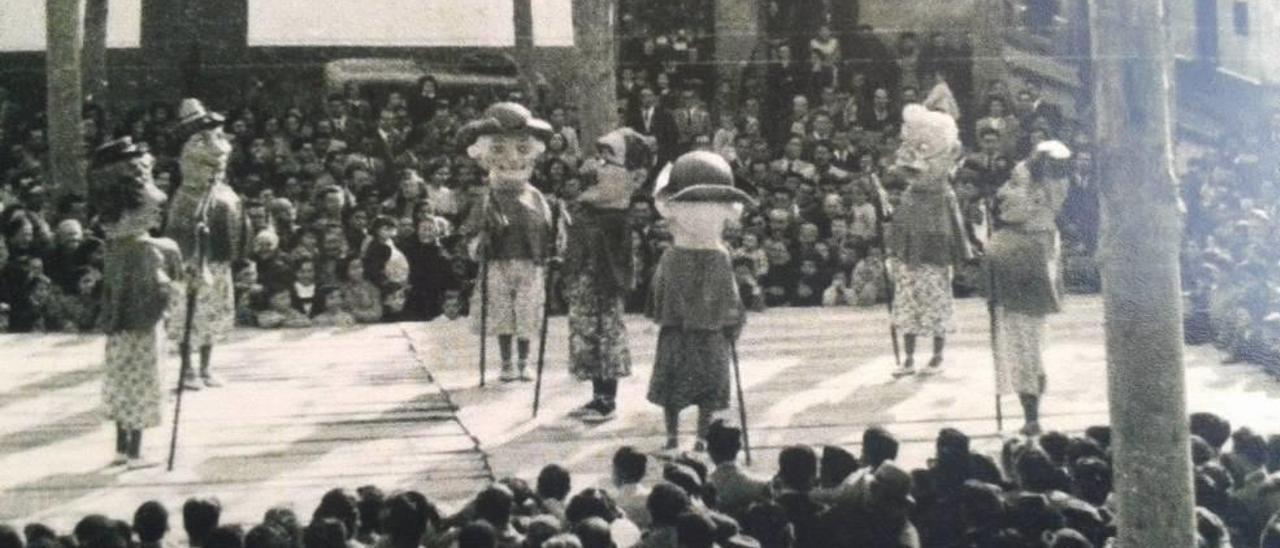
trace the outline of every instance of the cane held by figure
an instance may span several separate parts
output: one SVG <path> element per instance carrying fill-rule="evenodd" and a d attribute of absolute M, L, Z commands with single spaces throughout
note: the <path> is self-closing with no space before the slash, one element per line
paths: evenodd
<path fill-rule="evenodd" d="M 167 471 L 172 471 L 175 460 L 183 394 L 188 373 L 191 369 L 191 337 L 198 301 L 199 287 L 203 280 L 207 245 L 210 231 L 206 224 L 202 223 L 197 226 L 196 255 L 196 266 L 193 272 L 189 272 L 186 282 L 186 305 L 183 332 L 179 348 L 181 362 L 176 393 L 174 415 L 167 466 Z"/>

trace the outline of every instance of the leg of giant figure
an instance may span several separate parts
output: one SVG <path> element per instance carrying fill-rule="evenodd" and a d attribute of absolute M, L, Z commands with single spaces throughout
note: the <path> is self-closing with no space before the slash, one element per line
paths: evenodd
<path fill-rule="evenodd" d="M 669 450 L 678 448 L 679 413 L 679 409 L 669 408 L 664 408 L 664 414 L 667 438 L 665 449 Z"/>
<path fill-rule="evenodd" d="M 512 382 L 518 378 L 512 359 L 512 345 L 513 339 L 512 335 L 499 335 L 498 337 L 500 354 L 502 363 L 502 368 L 500 378 L 501 382 Z"/>
<path fill-rule="evenodd" d="M 530 351 L 530 339 L 521 337 L 517 339 L 518 371 L 518 378 L 523 381 L 528 381 L 532 380 L 527 371 L 528 367 L 528 358 Z"/>
<path fill-rule="evenodd" d="M 902 337 L 903 341 L 903 346 L 905 353 L 905 359 L 902 366 L 893 373 L 894 377 L 899 377 L 908 376 L 914 374 L 914 355 L 916 339 L 916 335 L 911 333 L 904 333 Z"/>
<path fill-rule="evenodd" d="M 1035 394 L 1029 394 L 1019 393 L 1019 398 L 1024 411 L 1025 423 L 1021 431 L 1022 435 L 1031 436 L 1038 435 L 1041 431 L 1038 419 L 1039 411 L 1039 396 Z"/>
<path fill-rule="evenodd" d="M 203 380 L 203 384 L 208 387 L 217 387 L 222 385 L 221 381 L 211 373 L 211 359 L 213 348 L 212 344 L 200 346 L 200 376 Z"/>

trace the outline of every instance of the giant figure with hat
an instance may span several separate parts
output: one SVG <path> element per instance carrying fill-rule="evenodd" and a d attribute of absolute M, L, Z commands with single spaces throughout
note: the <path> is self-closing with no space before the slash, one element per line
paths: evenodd
<path fill-rule="evenodd" d="M 234 326 L 235 313 L 232 262 L 245 255 L 249 226 L 241 201 L 226 181 L 226 172 L 232 146 L 223 129 L 224 117 L 208 111 L 198 99 L 185 99 L 181 105 L 176 131 L 185 139 L 180 156 L 181 182 L 170 202 L 164 234 L 178 243 L 188 261 L 188 271 L 195 273 L 200 284 L 191 339 L 200 349 L 200 370 L 188 369 L 184 387 L 190 390 L 218 386 L 220 382 L 211 370 L 212 351 L 215 344 L 226 337 Z M 177 299 L 170 316 L 175 319 L 185 317 L 185 301 Z M 176 339 L 181 334 L 180 321 L 171 321 L 170 336 Z M 198 255 L 196 246 L 203 246 L 204 269 L 192 262 Z"/>
<path fill-rule="evenodd" d="M 155 184 L 151 176 L 151 158 L 125 137 L 107 143 L 95 150 L 90 161 L 91 193 L 106 232 L 102 302 L 99 325 L 107 333 L 103 398 L 108 417 L 116 423 L 116 457 L 112 464 L 133 469 L 151 465 L 141 454 L 143 429 L 161 425 L 161 407 L 164 401 L 160 365 L 165 356 L 164 321 L 167 307 L 179 292 L 173 282 L 181 275 L 181 253 L 177 244 L 170 239 L 150 237 L 149 231 L 159 225 L 161 212 L 166 196 Z"/>
<path fill-rule="evenodd" d="M 995 331 L 993 350 L 998 394 L 1017 393 L 1024 412 L 1023 434 L 1039 435 L 1039 403 L 1045 389 L 1046 379 L 1043 363 L 1043 347 L 1046 316 L 1060 311 L 1059 274 L 1060 246 L 1056 218 L 1067 196 L 1070 150 L 1059 141 L 1046 141 L 1037 145 L 1030 157 L 1015 166 L 1008 181 L 997 190 L 1001 225 L 995 233 L 987 254 L 992 287 L 988 294 L 994 305 Z"/>
<path fill-rule="evenodd" d="M 467 154 L 488 171 L 487 188 L 462 225 L 462 232 L 471 237 L 470 251 L 482 264 L 482 287 L 472 294 L 471 316 L 482 339 L 492 333 L 497 334 L 502 362 L 501 381 L 532 380 L 528 370 L 530 338 L 538 333 L 545 298 L 544 267 L 548 259 L 552 225 L 550 208 L 543 194 L 530 184 L 536 162 L 552 132 L 547 122 L 534 118 L 527 108 L 515 103 L 503 102 L 490 106 L 480 118 L 464 126 L 459 135 L 463 142 L 470 143 Z M 517 344 L 515 362 L 512 355 L 512 340 Z"/>
<path fill-rule="evenodd" d="M 891 264 L 894 291 L 892 321 L 897 330 L 902 333 L 906 358 L 894 376 L 914 375 L 914 354 L 917 338 L 932 338 L 933 354 L 923 374 L 932 374 L 942 365 L 946 334 L 953 328 L 953 298 L 952 279 L 954 267 L 972 257 L 952 179 L 961 158 L 962 149 L 955 120 L 946 114 L 932 111 L 918 105 L 909 105 L 903 109 L 902 141 L 891 170 L 907 183 L 886 234 L 886 248 Z"/>
<path fill-rule="evenodd" d="M 687 406 L 698 407 L 697 448 L 703 448 L 713 414 L 730 406 L 731 368 L 735 355 L 734 345 L 746 320 L 746 310 L 740 298 L 729 253 L 722 237 L 727 223 L 741 216 L 744 206 L 755 203 L 749 195 L 733 186 L 733 171 L 723 158 L 711 152 L 695 151 L 681 156 L 658 176 L 655 185 L 655 207 L 668 222 L 674 243 L 662 256 L 654 272 L 648 312 L 659 327 L 655 362 L 646 398 L 663 409 L 667 436 L 666 449 L 679 448 L 679 414 Z"/>

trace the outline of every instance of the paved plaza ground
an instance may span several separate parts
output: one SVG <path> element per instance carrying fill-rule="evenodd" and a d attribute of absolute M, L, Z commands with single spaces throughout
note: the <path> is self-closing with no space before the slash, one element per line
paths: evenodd
<path fill-rule="evenodd" d="M 258 522 L 266 508 L 286 502 L 307 516 L 325 489 L 375 484 L 386 490 L 414 488 L 447 505 L 456 504 L 494 475 L 532 477 L 547 462 L 560 462 L 575 472 L 575 489 L 604 480 L 612 452 L 624 443 L 655 451 L 663 444 L 660 410 L 644 400 L 657 332 L 642 317 L 629 318 L 635 374 L 621 383 L 619 418 L 592 428 L 564 415 L 587 399 L 590 385 L 571 380 L 564 365 L 568 341 L 563 317 L 551 321 L 541 413 L 532 419 L 533 383 L 499 384 L 495 344 L 490 346 L 489 387 L 478 388 L 477 344 L 467 321 L 378 325 L 348 329 L 241 331 L 216 351 L 215 362 L 229 386 L 187 394 L 183 401 L 180 444 L 175 471 L 108 469 L 115 431 L 100 416 L 102 337 L 65 335 L 0 335 L 0 514 L 0 522 L 46 521 L 64 531 L 90 511 L 126 518 L 144 500 L 157 499 L 175 509 L 186 496 L 213 494 L 224 502 L 226 522 Z M 963 300 L 956 306 L 959 331 L 950 338 L 943 373 L 929 378 L 891 379 L 894 360 L 883 309 L 779 309 L 752 316 L 739 346 L 756 469 L 772 470 L 779 449 L 792 443 L 839 444 L 855 450 L 867 425 L 884 424 L 904 442 L 900 461 L 922 467 L 940 427 L 955 426 L 971 436 L 977 449 L 993 452 L 1022 422 L 1014 399 L 1004 401 L 1005 432 L 997 432 L 986 308 L 981 300 Z M 1064 313 L 1051 318 L 1047 357 L 1049 384 L 1041 419 L 1046 428 L 1075 431 L 1107 421 L 1102 302 L 1099 297 L 1071 297 Z M 1214 411 L 1265 432 L 1280 419 L 1280 383 L 1252 364 L 1223 365 L 1212 347 L 1187 348 L 1190 409 Z M 171 425 L 147 431 L 145 450 L 154 457 L 165 456 Z M 683 424 L 691 431 L 694 413 L 689 410 Z M 737 408 L 725 411 L 736 422 Z"/>

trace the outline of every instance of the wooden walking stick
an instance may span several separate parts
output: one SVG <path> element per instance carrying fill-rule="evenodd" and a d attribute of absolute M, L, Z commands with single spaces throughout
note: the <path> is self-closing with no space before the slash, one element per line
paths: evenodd
<path fill-rule="evenodd" d="M 876 188 L 881 196 L 877 210 L 877 234 L 882 250 L 881 264 L 883 276 L 888 290 L 886 303 L 890 324 L 890 331 L 895 362 L 895 366 L 901 367 L 901 359 L 898 333 L 896 324 L 893 320 L 895 289 L 892 276 L 888 264 L 888 248 L 885 239 L 885 223 L 889 220 L 890 214 L 888 201 L 882 197 L 883 188 Z"/>
<path fill-rule="evenodd" d="M 543 315 L 540 330 L 539 347 L 536 370 L 535 392 L 532 413 L 533 418 L 537 418 L 540 404 L 540 392 L 542 384 L 549 319 L 551 308 L 554 284 L 555 261 L 548 261 L 544 287 L 544 300 Z M 552 248 L 558 250 L 559 220 L 562 204 L 558 203 L 552 210 L 552 218 L 551 222 L 552 230 L 551 236 Z"/>
<path fill-rule="evenodd" d="M 740 371 L 740 367 L 736 345 L 736 340 L 731 340 L 730 342 L 739 410 L 743 439 L 743 447 L 747 465 L 751 465 L 752 461 L 747 414 L 743 389 Z"/>
<path fill-rule="evenodd" d="M 204 223 L 200 223 L 197 228 L 196 251 L 196 268 L 187 281 L 185 321 L 182 337 L 179 346 L 180 360 L 181 364 L 176 392 L 175 405 L 167 465 L 167 471 L 172 471 L 174 466 L 177 444 L 182 400 L 187 374 L 191 369 L 191 339 L 195 314 L 198 303 L 199 284 L 204 273 L 206 259 L 205 254 L 209 232 L 208 226 Z"/>
<path fill-rule="evenodd" d="M 998 338 L 998 328 L 997 311 L 998 295 L 996 285 L 994 269 L 989 255 L 986 254 L 984 248 L 984 258 L 986 265 L 987 288 L 990 340 L 993 358 L 997 350 Z M 994 221 L 995 217 L 993 200 L 989 197 L 984 200 L 986 208 L 986 218 L 987 246 L 992 241 Z M 997 432 L 1003 431 L 1003 414 L 1000 390 L 997 385 L 995 397 Z"/>
<path fill-rule="evenodd" d="M 485 194 L 480 218 L 481 228 L 478 252 L 480 256 L 481 266 L 480 272 L 481 280 L 480 294 L 481 302 L 480 319 L 479 386 L 483 388 L 486 384 L 486 375 L 488 306 L 489 262 L 488 256 L 491 242 L 489 211 L 491 197 L 491 191 Z"/>

